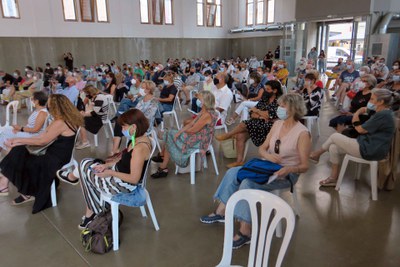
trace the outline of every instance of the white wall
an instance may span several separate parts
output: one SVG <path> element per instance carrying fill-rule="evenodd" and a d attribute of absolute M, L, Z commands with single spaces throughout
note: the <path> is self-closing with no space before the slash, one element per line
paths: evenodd
<path fill-rule="evenodd" d="M 109 0 L 110 23 L 70 22 L 64 21 L 61 0 L 25 0 L 19 2 L 20 13 L 21 19 L 5 19 L 0 16 L 0 24 L 1 26 L 0 37 L 128 37 L 151 38 L 225 38 L 229 29 L 231 28 L 229 12 L 230 8 L 229 0 L 225 0 L 222 11 L 223 27 L 209 28 L 196 26 L 196 0 L 173 0 L 174 25 L 150 25 L 140 23 L 140 19 L 139 0 Z"/>

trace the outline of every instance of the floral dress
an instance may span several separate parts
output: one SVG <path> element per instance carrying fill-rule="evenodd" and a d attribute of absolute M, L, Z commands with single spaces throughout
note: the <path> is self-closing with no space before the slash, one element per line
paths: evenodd
<path fill-rule="evenodd" d="M 261 145 L 265 140 L 267 136 L 273 125 L 274 121 L 278 118 L 276 113 L 278 106 L 277 99 L 275 99 L 269 104 L 269 99 L 263 96 L 261 100 L 257 103 L 256 108 L 262 111 L 269 111 L 269 120 L 265 121 L 264 119 L 252 118 L 248 120 L 243 121 L 246 125 L 249 134 L 252 141 L 257 147 Z"/>
<path fill-rule="evenodd" d="M 177 138 L 176 142 L 174 141 L 174 137 L 178 130 L 172 129 L 165 132 L 164 137 L 166 147 L 170 154 L 174 162 L 180 167 L 185 167 L 189 165 L 190 160 L 190 156 L 195 150 L 199 149 L 202 159 L 204 159 L 207 150 L 210 142 L 214 135 L 214 128 L 216 123 L 218 119 L 218 114 L 214 111 L 210 111 L 210 113 L 212 120 L 210 124 L 206 124 L 202 129 L 197 132 L 193 134 L 183 133 Z M 195 117 L 195 123 L 199 120 L 201 116 Z"/>

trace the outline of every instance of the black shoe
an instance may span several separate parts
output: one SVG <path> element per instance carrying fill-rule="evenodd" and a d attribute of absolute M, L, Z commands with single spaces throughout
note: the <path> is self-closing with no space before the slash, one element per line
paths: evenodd
<path fill-rule="evenodd" d="M 79 179 L 77 179 L 73 181 L 69 180 L 68 177 L 68 176 L 70 172 L 66 170 L 59 170 L 56 172 L 56 176 L 60 179 L 59 180 L 65 183 L 67 183 L 73 185 L 77 185 L 79 183 Z"/>
<path fill-rule="evenodd" d="M 151 177 L 156 179 L 158 178 L 162 178 L 167 177 L 168 173 L 168 169 L 164 169 L 158 168 L 158 171 L 155 173 L 151 175 Z"/>
<path fill-rule="evenodd" d="M 158 155 L 151 158 L 152 161 L 158 163 L 162 163 L 163 162 L 163 158 L 159 153 Z"/>
<path fill-rule="evenodd" d="M 90 217 L 83 216 L 82 219 L 81 223 L 78 226 L 79 229 L 82 230 L 86 229 L 89 224 L 93 221 L 96 215 L 94 212 Z"/>

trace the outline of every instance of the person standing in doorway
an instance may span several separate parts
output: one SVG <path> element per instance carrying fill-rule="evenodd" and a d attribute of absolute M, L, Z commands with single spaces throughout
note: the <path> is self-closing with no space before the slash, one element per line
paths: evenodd
<path fill-rule="evenodd" d="M 321 50 L 319 55 L 318 58 L 318 70 L 320 73 L 324 73 L 326 68 L 325 69 L 325 64 L 326 56 L 324 50 Z"/>
<path fill-rule="evenodd" d="M 278 44 L 277 48 L 276 48 L 274 53 L 275 59 L 280 59 L 280 47 Z"/>
<path fill-rule="evenodd" d="M 66 52 L 68 53 L 64 53 L 63 57 L 65 62 L 65 66 L 67 67 L 69 71 L 73 71 L 73 57 L 71 53 L 72 52 Z"/>

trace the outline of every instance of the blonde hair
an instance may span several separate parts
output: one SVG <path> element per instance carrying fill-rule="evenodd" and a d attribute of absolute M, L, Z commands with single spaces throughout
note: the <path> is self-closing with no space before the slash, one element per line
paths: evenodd
<path fill-rule="evenodd" d="M 209 91 L 204 91 L 204 90 L 199 93 L 202 97 L 203 99 L 202 104 L 208 111 L 210 110 L 214 110 L 215 108 L 215 98 L 214 94 Z"/>
<path fill-rule="evenodd" d="M 83 92 L 87 95 L 92 95 L 92 96 L 97 94 L 100 93 L 100 90 L 92 85 L 88 85 L 83 88 Z"/>
<path fill-rule="evenodd" d="M 77 129 L 82 126 L 84 126 L 84 121 L 83 117 L 75 106 L 71 102 L 66 96 L 59 94 L 51 94 L 48 100 L 49 104 L 49 112 L 53 117 L 55 119 L 59 119 L 64 121 L 65 123 L 74 128 Z"/>
<path fill-rule="evenodd" d="M 288 112 L 288 115 L 292 115 L 295 121 L 299 121 L 307 112 L 307 109 L 303 98 L 301 95 L 293 93 L 287 93 L 289 94 L 282 95 L 278 100 L 278 104 L 285 104 Z"/>
<path fill-rule="evenodd" d="M 147 80 L 145 80 L 142 82 L 142 86 L 143 84 L 147 86 L 147 87 L 150 91 L 151 94 L 153 94 L 156 87 L 155 83 L 153 81 Z"/>

